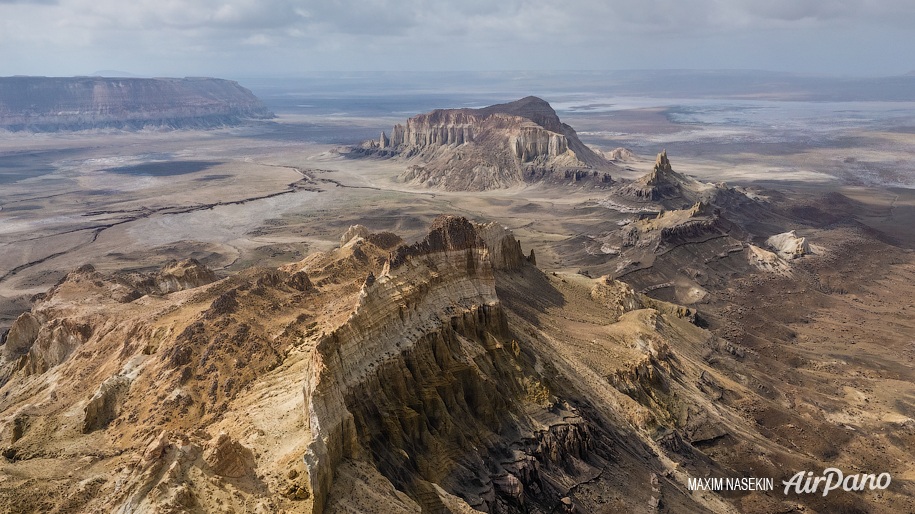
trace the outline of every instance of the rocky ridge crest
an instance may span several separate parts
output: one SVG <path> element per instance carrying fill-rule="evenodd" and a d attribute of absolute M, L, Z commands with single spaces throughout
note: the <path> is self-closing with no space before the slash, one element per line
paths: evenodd
<path fill-rule="evenodd" d="M 694 498 L 685 493 L 685 479 L 658 455 L 670 451 L 688 452 L 690 441 L 721 437 L 718 419 L 696 390 L 698 353 L 709 340 L 688 309 L 650 299 L 607 276 L 578 285 L 538 271 L 509 230 L 495 223 L 477 224 L 456 215 L 436 218 L 424 239 L 407 245 L 393 235 L 356 227 L 347 231 L 340 247 L 276 269 L 251 269 L 224 279 L 182 290 L 128 299 L 122 279 L 86 268 L 72 274 L 15 325 L 17 348 L 32 340 L 30 354 L 43 344 L 29 335 L 66 324 L 71 327 L 68 351 L 36 368 L 15 367 L 0 388 L 0 434 L 4 447 L 0 470 L 28 474 L 33 458 L 64 462 L 85 457 L 87 443 L 94 447 L 91 465 L 73 470 L 71 493 L 53 500 L 77 510 L 194 511 L 219 503 L 235 510 L 307 512 L 509 512 L 596 511 L 613 490 L 621 508 L 664 502 L 676 509 L 726 511 L 714 498 Z M 0 507 L 8 504 L 14 486 L 18 505 L 35 505 L 47 491 L 31 478 L 0 486 Z M 650 491 L 632 487 L 653 475 L 666 476 Z M 572 333 L 553 323 L 572 316 L 578 320 Z M 653 435 L 660 424 L 673 431 L 659 444 Z M 581 490 L 576 483 L 600 490 L 600 495 Z"/>

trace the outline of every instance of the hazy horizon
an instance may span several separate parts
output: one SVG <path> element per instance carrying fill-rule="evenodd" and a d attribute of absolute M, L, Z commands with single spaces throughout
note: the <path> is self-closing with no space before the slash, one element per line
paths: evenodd
<path fill-rule="evenodd" d="M 228 74 L 224 75 L 195 73 L 185 74 L 161 74 L 139 73 L 133 71 L 108 69 L 89 72 L 68 74 L 58 73 L 33 74 L 19 73 L 0 74 L 0 77 L 34 77 L 57 78 L 97 77 L 110 78 L 216 78 L 239 81 L 250 80 L 262 80 L 277 81 L 315 78 L 356 79 L 374 77 L 382 75 L 399 76 L 439 76 L 443 73 L 448 74 L 470 74 L 495 76 L 509 74 L 554 75 L 577 74 L 601 74 L 605 75 L 647 73 L 674 74 L 678 73 L 740 75 L 745 74 L 768 74 L 776 77 L 814 79 L 880 79 L 906 77 L 915 77 L 915 70 L 896 73 L 883 73 L 863 74 L 857 73 L 792 71 L 734 67 L 736 68 L 661 68 L 565 69 L 509 69 L 495 70 L 461 69 L 434 70 L 400 69 L 379 70 L 375 69 L 327 69 L 303 71 L 296 74 L 271 73 L 255 74 Z"/>

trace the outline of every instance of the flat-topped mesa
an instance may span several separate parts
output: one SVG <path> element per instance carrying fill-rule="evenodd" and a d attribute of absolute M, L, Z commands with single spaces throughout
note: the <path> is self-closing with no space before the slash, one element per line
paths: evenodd
<path fill-rule="evenodd" d="M 250 119 L 265 119 L 273 117 L 263 103 L 248 90 L 233 81 L 211 78 L 155 78 L 53 77 L 1 77 L 0 82 L 0 128 L 15 131 L 49 132 L 103 128 L 140 129 L 145 127 L 204 128 L 235 125 Z"/>
<path fill-rule="evenodd" d="M 537 97 L 530 96 L 517 101 L 476 109 L 441 109 L 412 117 L 404 124 L 395 125 L 390 135 L 383 132 L 378 140 L 367 141 L 350 153 L 355 156 L 399 157 L 410 160 L 412 165 L 399 177 L 402 181 L 452 190 L 481 190 L 508 187 L 522 183 L 547 181 L 555 183 L 609 185 L 614 165 L 583 144 L 571 127 L 561 122 L 557 114 L 547 102 Z"/>

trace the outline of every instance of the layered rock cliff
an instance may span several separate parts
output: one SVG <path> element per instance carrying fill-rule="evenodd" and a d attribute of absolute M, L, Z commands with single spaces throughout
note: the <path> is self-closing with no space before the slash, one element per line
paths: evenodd
<path fill-rule="evenodd" d="M 171 264 L 139 281 L 136 276 L 106 275 L 86 267 L 72 273 L 16 322 L 2 350 L 7 377 L 0 389 L 0 471 L 10 478 L 0 483 L 0 507 L 27 511 L 209 512 L 217 507 L 238 512 L 590 512 L 667 507 L 675 511 L 731 511 L 715 496 L 694 497 L 685 492 L 685 475 L 707 476 L 716 466 L 687 456 L 695 443 L 721 438 L 721 418 L 695 386 L 727 388 L 697 356 L 716 340 L 695 325 L 691 310 L 653 300 L 608 277 L 578 283 L 538 271 L 509 230 L 495 223 L 477 224 L 460 217 L 441 216 L 422 240 L 407 245 L 394 235 L 355 226 L 343 236 L 340 247 L 276 269 L 251 269 L 218 281 L 193 261 Z M 746 433 L 752 430 L 739 418 L 728 419 Z"/>
<path fill-rule="evenodd" d="M 79 130 L 100 128 L 141 129 L 145 127 L 202 128 L 234 125 L 248 119 L 263 119 L 273 117 L 265 106 L 248 90 L 233 81 L 212 78 L 156 79 L 86 77 L 61 78 L 55 77 L 2 77 L 0 81 L 0 129 L 16 131 L 39 131 Z"/>
<path fill-rule="evenodd" d="M 405 125 L 396 124 L 390 136 L 383 132 L 378 140 L 368 141 L 352 151 L 351 155 L 364 156 L 401 157 L 409 165 L 399 178 L 410 183 L 453 190 L 467 190 L 476 191 L 542 181 L 565 184 L 610 185 L 614 166 L 582 143 L 572 127 L 563 123 L 547 102 L 535 97 L 527 97 L 518 101 L 477 109 L 451 109 L 437 110 L 410 118 Z"/>

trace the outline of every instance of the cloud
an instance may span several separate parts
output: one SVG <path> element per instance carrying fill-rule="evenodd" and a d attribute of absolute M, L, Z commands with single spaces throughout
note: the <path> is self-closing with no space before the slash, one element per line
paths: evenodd
<path fill-rule="evenodd" d="M 765 44 L 765 34 L 797 35 L 798 42 L 814 36 L 839 42 L 850 27 L 882 35 L 887 28 L 904 32 L 915 24 L 915 3 L 902 0 L 589 0 L 563 3 L 552 0 L 464 0 L 459 2 L 438 0 L 137 0 L 0 0 L 0 49 L 4 54 L 28 52 L 30 56 L 0 61 L 0 73 L 20 73 L 23 61 L 35 69 L 69 62 L 72 67 L 82 64 L 88 69 L 128 68 L 132 62 L 164 71 L 202 64 L 236 70 L 229 60 L 236 54 L 251 57 L 242 65 L 263 67 L 293 60 L 303 67 L 317 68 L 339 66 L 369 69 L 385 66 L 419 69 L 455 66 L 521 68 L 527 66 L 568 68 L 573 67 L 611 66 L 615 63 L 645 61 L 645 66 L 660 66 L 663 59 L 686 49 L 705 50 L 696 40 L 708 40 L 707 48 L 722 48 L 708 58 L 709 66 L 718 65 L 714 55 L 733 55 L 733 41 L 755 38 Z M 878 37 L 862 43 L 878 52 Z"/>

